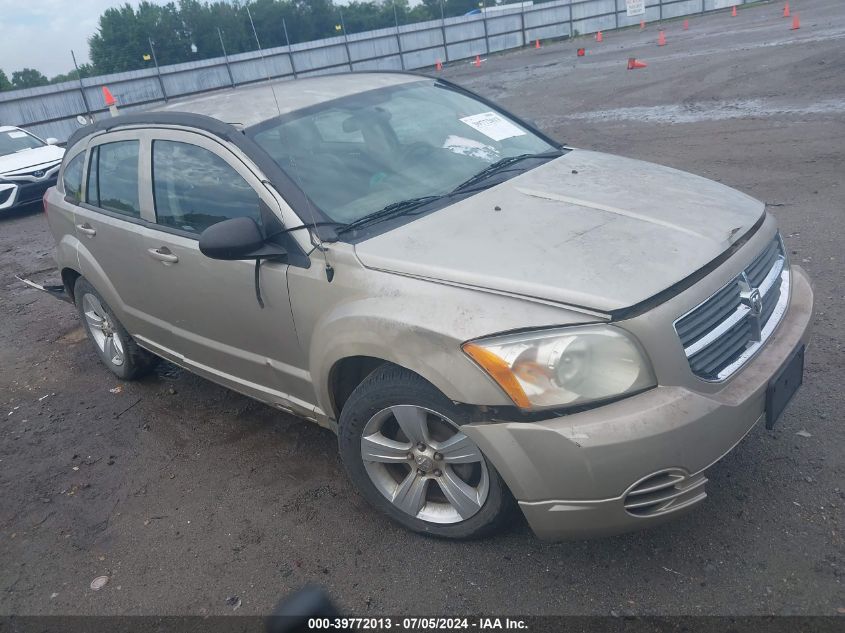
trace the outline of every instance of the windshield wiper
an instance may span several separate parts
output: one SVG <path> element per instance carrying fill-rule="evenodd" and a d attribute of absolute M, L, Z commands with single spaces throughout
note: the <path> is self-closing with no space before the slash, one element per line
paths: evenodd
<path fill-rule="evenodd" d="M 541 159 L 559 156 L 562 152 L 558 149 L 546 152 L 533 154 L 523 154 L 504 158 L 490 165 L 446 194 L 424 196 L 391 203 L 380 210 L 347 224 L 339 226 L 334 231 L 339 234 L 385 220 L 409 214 L 421 207 L 438 200 L 451 197 L 456 194 L 463 193 L 479 182 L 515 163 L 528 159 Z"/>
<path fill-rule="evenodd" d="M 389 204 L 380 210 L 360 218 L 352 222 L 341 226 L 336 229 L 336 233 L 343 233 L 348 231 L 366 226 L 373 223 L 408 214 L 417 209 L 429 203 L 445 197 L 441 195 L 429 195 L 400 201 Z"/>
<path fill-rule="evenodd" d="M 527 159 L 540 159 L 559 156 L 561 154 L 560 149 L 546 152 L 531 154 L 522 154 L 503 158 L 491 164 L 453 189 L 451 193 L 456 193 L 464 191 L 495 174 L 500 173 L 506 168 L 512 165 Z"/>

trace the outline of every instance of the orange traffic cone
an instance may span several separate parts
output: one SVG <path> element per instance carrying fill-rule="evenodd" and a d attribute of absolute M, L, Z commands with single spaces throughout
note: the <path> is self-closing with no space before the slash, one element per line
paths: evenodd
<path fill-rule="evenodd" d="M 689 20 L 684 20 L 683 25 L 683 30 L 689 30 Z"/>
<path fill-rule="evenodd" d="M 535 44 L 535 49 L 539 49 L 541 48 L 541 44 L 539 39 L 536 39 Z"/>
<path fill-rule="evenodd" d="M 473 63 L 476 67 L 480 67 L 481 66 L 481 62 L 480 55 L 476 55 L 475 61 Z"/>
<path fill-rule="evenodd" d="M 786 2 L 786 3 L 783 10 L 783 17 L 790 17 L 790 9 L 789 2 Z"/>
<path fill-rule="evenodd" d="M 662 29 L 659 32 L 658 42 L 658 46 L 665 46 L 666 44 L 666 40 L 665 33 Z"/>
<path fill-rule="evenodd" d="M 105 103 L 109 110 L 110 116 L 115 117 L 119 115 L 118 110 L 115 98 L 107 87 L 103 85 L 102 90 Z"/>
<path fill-rule="evenodd" d="M 596 35 L 596 41 L 600 43 L 603 42 L 603 36 L 602 31 L 598 31 Z"/>
<path fill-rule="evenodd" d="M 791 30 L 798 30 L 800 27 L 800 20 L 799 15 L 797 12 L 793 17 L 792 25 Z"/>
<path fill-rule="evenodd" d="M 641 20 L 640 25 L 640 30 L 644 30 L 645 26 L 645 21 L 643 20 Z"/>
<path fill-rule="evenodd" d="M 647 64 L 644 62 L 640 61 L 635 58 L 629 58 L 627 68 L 628 70 L 646 68 Z"/>
<path fill-rule="evenodd" d="M 440 59 L 438 58 L 436 61 L 436 70 L 438 71 L 442 71 L 442 64 Z"/>
<path fill-rule="evenodd" d="M 732 8 L 731 15 L 732 17 L 736 17 L 737 15 L 737 9 L 735 4 Z"/>

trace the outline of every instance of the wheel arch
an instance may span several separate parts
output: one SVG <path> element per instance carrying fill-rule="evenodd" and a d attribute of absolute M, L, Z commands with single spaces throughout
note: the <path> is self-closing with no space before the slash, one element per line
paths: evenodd
<path fill-rule="evenodd" d="M 338 420 L 344 401 L 365 377 L 383 363 L 390 363 L 417 374 L 454 402 L 471 405 L 503 406 L 513 404 L 505 393 L 467 356 L 460 351 L 460 342 L 447 334 L 372 317 L 333 320 L 311 337 L 314 344 L 310 353 L 311 378 L 316 392 L 318 406 L 332 419 Z"/>
<path fill-rule="evenodd" d="M 333 419 L 338 419 L 345 403 L 354 390 L 376 369 L 390 362 L 384 359 L 372 356 L 356 355 L 358 356 L 349 356 L 339 359 L 332 365 L 328 375 L 330 404 Z"/>
<path fill-rule="evenodd" d="M 74 288 L 77 280 L 82 276 L 80 272 L 70 267 L 64 267 L 61 271 L 61 278 L 65 291 L 74 303 L 75 301 Z"/>

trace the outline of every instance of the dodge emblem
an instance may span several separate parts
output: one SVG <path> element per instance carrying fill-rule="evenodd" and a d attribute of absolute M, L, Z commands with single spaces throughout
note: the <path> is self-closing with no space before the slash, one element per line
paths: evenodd
<path fill-rule="evenodd" d="M 751 310 L 751 316 L 758 317 L 761 315 L 763 308 L 762 296 L 758 288 L 752 288 L 748 297 L 748 303 Z"/>

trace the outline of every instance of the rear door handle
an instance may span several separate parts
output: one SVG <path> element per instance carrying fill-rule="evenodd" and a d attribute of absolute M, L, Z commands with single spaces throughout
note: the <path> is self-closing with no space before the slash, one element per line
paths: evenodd
<path fill-rule="evenodd" d="M 154 248 L 148 249 L 148 253 L 155 259 L 165 263 L 174 263 L 178 262 L 178 256 L 174 255 L 167 247 L 160 247 L 158 248 Z"/>
<path fill-rule="evenodd" d="M 82 233 L 89 236 L 93 236 L 96 235 L 96 229 L 92 228 L 87 222 L 85 223 L 76 225 L 77 229 Z"/>

